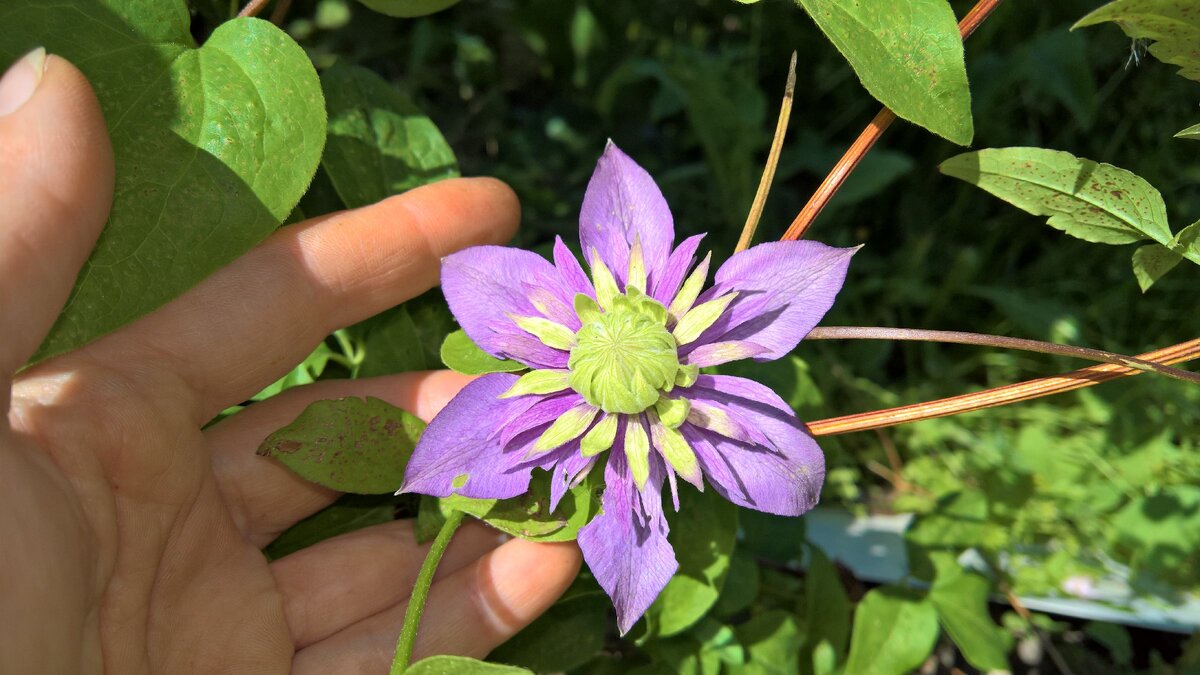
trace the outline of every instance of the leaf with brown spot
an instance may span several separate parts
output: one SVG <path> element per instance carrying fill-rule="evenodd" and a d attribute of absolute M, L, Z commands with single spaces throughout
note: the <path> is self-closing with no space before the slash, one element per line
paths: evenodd
<path fill-rule="evenodd" d="M 361 494 L 380 494 L 394 492 L 401 483 L 406 466 L 425 425 L 420 419 L 379 399 L 349 398 L 319 401 L 310 405 L 291 423 L 268 436 L 256 453 L 275 458 L 306 480 L 338 491 Z"/>

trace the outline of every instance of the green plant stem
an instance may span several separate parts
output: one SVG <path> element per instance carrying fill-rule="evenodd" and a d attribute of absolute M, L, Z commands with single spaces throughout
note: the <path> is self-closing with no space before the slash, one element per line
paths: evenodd
<path fill-rule="evenodd" d="M 993 347 L 1072 357 L 1096 362 L 1113 364 L 1159 374 L 1188 382 L 1200 384 L 1200 375 L 1144 359 L 1098 350 L 1025 339 L 966 332 L 875 327 L 817 327 L 804 339 L 866 339 L 937 342 Z"/>
<path fill-rule="evenodd" d="M 419 627 L 434 575 L 453 535 L 460 525 L 465 515 L 462 511 L 453 511 L 448 516 L 432 544 L 419 572 L 406 610 L 402 629 L 399 637 L 393 662 L 390 671 L 390 675 L 400 675 L 409 667 Z"/>

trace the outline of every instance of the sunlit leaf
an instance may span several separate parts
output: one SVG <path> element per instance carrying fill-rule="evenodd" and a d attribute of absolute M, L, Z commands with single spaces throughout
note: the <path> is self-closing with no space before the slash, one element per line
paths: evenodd
<path fill-rule="evenodd" d="M 351 208 L 364 206 L 422 185 L 458 175 L 457 163 L 453 152 L 436 126 L 414 103 L 374 72 L 358 66 L 338 65 L 324 72 L 321 77 L 328 113 L 328 137 L 322 164 L 345 204 Z"/>
<path fill-rule="evenodd" d="M 929 600 L 936 609 L 939 621 L 970 664 L 982 671 L 1008 669 L 1007 654 L 1012 642 L 1010 635 L 992 621 L 988 609 L 989 584 L 982 576 L 965 570 L 953 560 L 941 567 L 929 594 Z"/>
<path fill-rule="evenodd" d="M 435 500 L 431 498 L 422 500 L 418 526 L 418 540 L 426 540 L 437 531 L 444 516 L 451 510 L 463 511 L 510 535 L 533 541 L 569 541 L 577 538 L 579 529 L 588 523 L 599 511 L 603 480 L 603 471 L 594 469 L 576 487 L 569 489 L 554 511 L 549 510 L 551 473 L 539 470 L 534 472 L 529 492 L 507 500 L 475 499 L 457 495 Z"/>
<path fill-rule="evenodd" d="M 962 42 L 953 10 L 945 0 L 893 0 L 887 3 L 864 0 L 797 0 L 848 61 L 869 92 L 898 115 L 960 145 L 969 145 L 973 137 L 973 124 Z"/>
<path fill-rule="evenodd" d="M 191 35 L 189 10 L 183 0 L 65 0 L 48 4 L 39 0 L 13 0 L 0 7 L 0 69 L 33 46 L 41 45 L 75 63 L 93 84 L 109 128 L 116 164 L 116 190 L 110 218 L 61 315 L 33 359 L 38 360 L 73 349 L 159 307 L 261 241 L 288 216 L 312 178 L 326 137 L 324 107 L 317 75 L 304 51 L 271 22 L 246 18 L 223 22 L 198 49 Z"/>
<path fill-rule="evenodd" d="M 836 661 L 844 658 L 850 634 L 853 606 L 843 586 L 836 567 L 821 551 L 812 547 L 809 567 L 807 571 L 805 591 L 806 601 L 806 620 L 808 631 L 801 658 L 811 661 L 816 655 L 816 649 L 824 643 L 831 648 Z"/>
<path fill-rule="evenodd" d="M 1153 40 L 1149 47 L 1150 53 L 1160 60 L 1180 67 L 1179 74 L 1187 78 L 1200 81 L 1200 17 L 1194 0 L 1115 0 L 1095 10 L 1078 21 L 1073 28 L 1090 26 L 1105 22 L 1116 22 L 1129 37 Z"/>
<path fill-rule="evenodd" d="M 799 653 L 797 647 L 800 640 L 800 632 L 795 617 L 789 612 L 774 610 L 755 615 L 735 629 L 738 640 L 746 650 L 746 661 L 744 665 L 728 667 L 727 671 L 733 675 L 781 675 L 799 672 Z"/>
<path fill-rule="evenodd" d="M 463 374 L 476 375 L 498 372 L 514 372 L 525 369 L 524 365 L 515 361 L 498 359 L 484 352 L 461 329 L 450 333 L 442 344 L 440 354 L 442 362 L 449 368 Z"/>
<path fill-rule="evenodd" d="M 1195 140 L 1200 140 L 1200 123 L 1186 128 L 1176 133 L 1175 136 L 1177 138 Z"/>
<path fill-rule="evenodd" d="M 1172 238 L 1162 197 L 1154 187 L 1133 173 L 1110 165 L 1076 157 L 1070 153 L 1040 148 L 1015 147 L 983 150 L 959 155 L 942 162 L 941 172 L 975 185 L 1033 215 L 1048 216 L 1050 225 L 1080 239 L 1107 244 L 1122 244 L 1148 239 L 1167 245 Z"/>
<path fill-rule="evenodd" d="M 376 494 L 394 492 L 401 483 L 407 463 L 425 425 L 420 419 L 379 399 L 350 397 L 316 402 L 307 407 L 293 422 L 271 434 L 258 449 L 258 454 L 275 458 L 305 479 L 332 489 L 360 494 Z"/>
<path fill-rule="evenodd" d="M 1142 246 L 1135 251 L 1132 257 L 1132 269 L 1140 287 L 1143 292 L 1147 291 L 1157 280 L 1172 269 L 1183 260 L 1182 256 L 1159 244 L 1155 243 Z"/>
<path fill-rule="evenodd" d="M 937 614 L 932 604 L 909 590 L 892 586 L 886 586 L 869 591 L 858 604 L 855 613 L 850 652 L 844 671 L 849 675 L 891 675 L 909 672 L 917 668 L 932 651 L 939 633 Z"/>

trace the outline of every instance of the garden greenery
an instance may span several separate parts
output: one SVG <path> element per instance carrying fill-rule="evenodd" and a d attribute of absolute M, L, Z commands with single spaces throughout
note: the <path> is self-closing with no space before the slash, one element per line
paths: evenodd
<path fill-rule="evenodd" d="M 444 655 L 409 664 L 421 607 L 409 613 L 392 671 L 416 673 L 906 673 L 937 657 L 986 672 L 1021 664 L 1020 644 L 1039 646 L 1061 670 L 1183 673 L 1200 666 L 1200 642 L 1179 642 L 1162 653 L 1135 645 L 1121 622 L 1069 622 L 1026 611 L 1018 597 L 1073 597 L 1159 610 L 1196 601 L 1200 570 L 1200 389 L 1151 375 L 981 413 L 877 431 L 826 437 L 820 418 L 927 400 L 1017 381 L 1033 370 L 1078 365 L 973 347 L 801 341 L 833 305 L 824 322 L 951 328 L 1100 346 L 1126 355 L 1174 344 L 1172 362 L 1200 356 L 1194 294 L 1200 242 L 1193 143 L 1200 138 L 1200 0 L 1082 0 L 1037 6 L 940 0 L 699 0 L 670 7 L 589 0 L 277 0 L 238 6 L 225 0 L 6 0 L 0 7 L 0 59 L 5 65 L 38 44 L 75 62 L 94 85 L 110 130 L 118 174 L 110 220 L 36 361 L 76 348 L 163 305 L 288 222 L 366 204 L 458 173 L 496 173 L 517 188 L 527 211 L 518 249 L 468 249 L 445 259 L 443 287 L 336 334 L 254 401 L 324 377 L 362 377 L 443 367 L 481 376 L 429 424 L 374 398 L 318 402 L 264 441 L 259 453 L 348 496 L 284 533 L 264 551 L 274 559 L 334 535 L 401 517 L 414 518 L 419 539 L 436 541 L 417 585 L 428 584 L 444 546 L 465 515 L 531 541 L 579 540 L 589 565 L 552 609 L 483 662 Z M 776 239 L 877 102 L 906 123 L 866 156 L 824 212 L 816 242 L 770 242 L 733 254 L 770 140 L 768 111 L 791 50 L 799 51 L 795 110 L 758 239 Z M 912 514 L 902 538 L 907 566 L 899 574 L 855 577 L 837 552 L 804 532 L 818 490 L 823 508 L 852 516 Z M 1065 378 L 1072 387 L 1131 370 L 1128 361 Z M 956 20 L 972 9 L 980 34 L 965 45 Z"/>

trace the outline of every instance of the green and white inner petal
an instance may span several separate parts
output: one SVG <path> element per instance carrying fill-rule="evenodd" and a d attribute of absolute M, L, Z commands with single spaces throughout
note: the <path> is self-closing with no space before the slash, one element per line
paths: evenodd
<path fill-rule="evenodd" d="M 649 450 L 652 444 L 674 472 L 687 481 L 702 488 L 699 464 L 693 451 L 678 427 L 697 416 L 715 427 L 724 421 L 707 419 L 714 414 L 698 415 L 687 398 L 667 396 L 677 387 L 686 388 L 694 385 L 700 368 L 680 363 L 679 347 L 694 342 L 719 319 L 737 295 L 733 292 L 696 305 L 707 276 L 711 255 L 705 257 L 684 282 L 668 307 L 646 294 L 647 274 L 640 242 L 635 242 L 630 253 L 627 280 L 623 293 L 611 271 L 593 250 L 591 258 L 592 275 L 596 298 L 577 293 L 572 304 L 582 326 L 576 331 L 545 317 L 511 316 L 516 325 L 551 348 L 569 352 L 567 369 L 533 370 L 520 377 L 502 397 L 575 391 L 586 401 L 561 416 L 537 439 L 532 453 L 546 453 L 579 438 L 581 454 L 593 457 L 613 447 L 619 427 L 624 429 L 624 452 L 639 490 L 644 487 L 649 474 Z"/>

